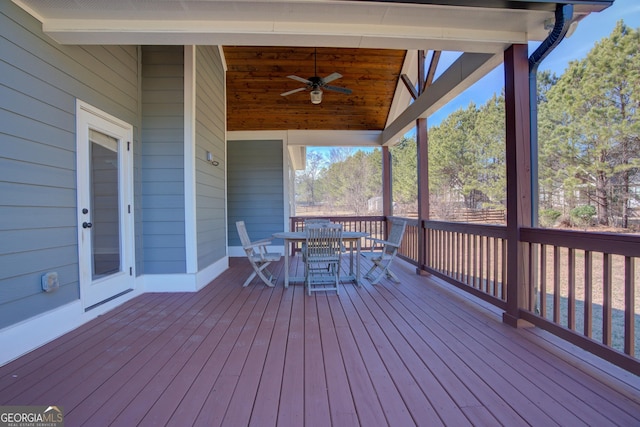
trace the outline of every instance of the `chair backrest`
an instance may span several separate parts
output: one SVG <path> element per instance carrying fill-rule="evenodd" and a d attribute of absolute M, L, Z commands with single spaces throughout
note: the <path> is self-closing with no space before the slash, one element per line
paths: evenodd
<path fill-rule="evenodd" d="M 396 220 L 392 220 L 391 225 L 391 229 L 388 236 L 387 241 L 395 245 L 395 247 L 385 245 L 384 252 L 391 253 L 397 250 L 397 247 L 401 244 L 406 227 L 406 221 Z"/>
<path fill-rule="evenodd" d="M 308 218 L 304 220 L 304 226 L 305 228 L 311 225 L 318 224 L 329 224 L 332 222 L 328 219 L 320 218 Z"/>
<path fill-rule="evenodd" d="M 324 223 L 322 224 L 312 224 L 306 227 L 305 231 L 306 235 L 306 258 L 311 261 L 315 258 L 323 259 L 330 258 L 339 258 L 342 246 L 342 224 Z"/>
<path fill-rule="evenodd" d="M 244 221 L 236 221 L 236 226 L 241 243 L 244 249 L 247 250 L 247 247 L 250 246 L 251 242 L 246 229 L 246 225 L 245 225 Z"/>

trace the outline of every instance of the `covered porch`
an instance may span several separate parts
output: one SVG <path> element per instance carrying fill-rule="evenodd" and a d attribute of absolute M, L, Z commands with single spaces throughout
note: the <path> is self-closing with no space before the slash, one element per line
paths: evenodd
<path fill-rule="evenodd" d="M 513 328 L 503 323 L 501 311 L 435 278 L 416 275 L 414 266 L 399 259 L 394 269 L 401 279 L 401 285 L 385 280 L 374 287 L 365 280 L 360 288 L 346 282 L 337 296 L 333 291 L 307 296 L 302 285 L 283 288 L 283 260 L 276 264 L 277 287 L 267 288 L 257 279 L 245 289 L 240 286 L 250 272 L 249 264 L 242 258 L 232 258 L 229 269 L 197 293 L 145 293 L 87 324 L 0 368 L 0 405 L 55 403 L 63 408 L 67 425 L 281 425 L 285 426 L 334 425 L 635 425 L 640 422 L 640 388 L 635 375 L 609 364 L 537 328 Z M 292 273 L 303 267 L 298 256 L 293 256 Z"/>

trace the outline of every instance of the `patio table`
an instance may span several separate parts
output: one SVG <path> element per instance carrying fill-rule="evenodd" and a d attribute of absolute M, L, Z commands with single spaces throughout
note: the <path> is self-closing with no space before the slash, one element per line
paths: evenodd
<path fill-rule="evenodd" d="M 369 233 L 361 232 L 343 232 L 342 235 L 343 242 L 349 243 L 349 251 L 350 259 L 348 276 L 341 277 L 341 280 L 353 281 L 360 287 L 360 262 L 361 242 L 362 238 L 367 237 Z M 305 277 L 301 276 L 290 277 L 289 274 L 290 251 L 287 249 L 290 243 L 304 242 L 306 239 L 306 234 L 303 230 L 294 232 L 290 231 L 288 232 L 279 232 L 273 234 L 273 238 L 282 239 L 285 241 L 285 276 L 284 285 L 287 289 L 290 282 L 304 282 Z M 356 268 L 354 274 L 353 263 L 353 254 L 354 244 L 356 248 Z"/>

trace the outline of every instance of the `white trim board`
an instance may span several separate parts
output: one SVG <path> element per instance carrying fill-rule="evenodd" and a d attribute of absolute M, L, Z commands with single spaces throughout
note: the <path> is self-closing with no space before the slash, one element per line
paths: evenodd
<path fill-rule="evenodd" d="M 150 274 L 142 276 L 143 284 L 145 292 L 196 292 L 204 287 L 217 277 L 229 267 L 228 257 L 224 257 L 197 273 L 193 274 Z"/>
<path fill-rule="evenodd" d="M 0 342 L 6 343 L 0 347 L 0 367 L 52 341 L 94 319 L 142 294 L 141 286 L 136 286 L 134 290 L 104 303 L 85 312 L 81 299 L 46 312 L 0 330 Z"/>
<path fill-rule="evenodd" d="M 196 47 L 188 44 L 184 49 L 184 183 L 185 229 L 186 273 L 191 274 L 197 273 L 198 268 L 197 239 L 196 196 L 196 162 L 195 158 L 196 144 L 196 95 L 195 91 L 196 81 Z"/>

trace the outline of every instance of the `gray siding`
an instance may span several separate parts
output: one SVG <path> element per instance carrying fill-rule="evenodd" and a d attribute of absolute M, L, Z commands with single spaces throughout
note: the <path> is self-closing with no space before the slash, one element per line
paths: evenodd
<path fill-rule="evenodd" d="M 75 127 L 76 97 L 138 127 L 138 54 L 135 46 L 60 46 L 43 34 L 39 22 L 9 1 L 2 1 L 0 5 L 0 292 L 0 328 L 4 327 L 78 299 L 79 295 L 76 198 Z M 58 271 L 61 288 L 56 292 L 44 294 L 41 290 L 41 275 L 49 271 Z"/>
<path fill-rule="evenodd" d="M 184 195 L 184 90 L 183 86 L 184 70 L 183 46 L 144 46 L 142 50 L 142 105 L 143 109 L 142 126 L 142 158 L 141 162 L 142 194 L 142 237 L 144 244 L 144 274 L 186 273 Z"/>
<path fill-rule="evenodd" d="M 240 241 L 237 234 L 235 222 L 239 220 L 244 220 L 249 234 L 252 240 L 269 237 L 275 232 L 283 231 L 284 211 L 283 152 L 282 141 L 276 140 L 272 141 L 228 141 L 228 208 L 229 246 L 240 246 Z"/>
<path fill-rule="evenodd" d="M 196 147 L 195 152 L 196 178 L 196 203 L 198 271 L 201 270 L 226 255 L 225 210 L 225 127 L 224 69 L 218 49 L 214 47 L 198 47 L 196 53 Z M 211 152 L 218 163 L 216 167 L 206 161 L 206 151 Z"/>

